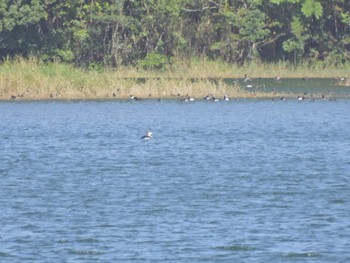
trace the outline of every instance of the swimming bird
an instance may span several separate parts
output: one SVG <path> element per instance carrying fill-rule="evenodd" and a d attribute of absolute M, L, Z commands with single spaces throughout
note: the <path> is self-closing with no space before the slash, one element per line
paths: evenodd
<path fill-rule="evenodd" d="M 152 132 L 147 132 L 147 134 L 141 137 L 141 139 L 148 140 L 153 139 L 152 134 Z"/>
<path fill-rule="evenodd" d="M 214 96 L 212 96 L 212 101 L 217 102 L 220 100 L 218 99 Z"/>
<path fill-rule="evenodd" d="M 282 78 L 281 80 L 281 77 L 277 76 L 273 79 L 277 82 L 281 82 Z"/>
<path fill-rule="evenodd" d="M 195 99 L 187 95 L 186 96 L 186 97 L 181 100 L 186 102 L 190 101 L 194 101 Z"/>
<path fill-rule="evenodd" d="M 130 95 L 130 100 L 134 100 L 137 101 L 141 99 L 132 95 Z"/>
<path fill-rule="evenodd" d="M 246 76 L 248 75 L 246 73 L 243 81 L 245 83 L 249 81 L 252 81 L 252 79 Z"/>
<path fill-rule="evenodd" d="M 230 100 L 229 99 L 225 94 L 223 99 L 226 101 Z"/>

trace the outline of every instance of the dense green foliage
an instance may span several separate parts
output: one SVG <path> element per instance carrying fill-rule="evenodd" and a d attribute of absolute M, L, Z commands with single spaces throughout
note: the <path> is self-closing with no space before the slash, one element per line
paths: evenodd
<path fill-rule="evenodd" d="M 103 66 L 137 65 L 147 69 L 160 69 L 167 65 L 171 65 L 173 58 L 181 60 L 200 57 L 237 63 L 243 63 L 247 61 L 289 61 L 293 63 L 303 62 L 332 64 L 336 65 L 350 60 L 350 0 L 102 0 L 0 0 L 0 58 L 35 56 L 45 61 L 60 61 L 72 63 L 76 65 L 96 68 Z"/>

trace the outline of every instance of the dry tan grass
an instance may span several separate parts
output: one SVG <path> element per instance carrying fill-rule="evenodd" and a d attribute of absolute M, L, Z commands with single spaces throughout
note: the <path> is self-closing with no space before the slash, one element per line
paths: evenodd
<path fill-rule="evenodd" d="M 0 99 L 20 98 L 25 99 L 103 99 L 107 98 L 126 99 L 131 95 L 143 98 L 182 98 L 188 96 L 200 98 L 210 95 L 220 98 L 226 95 L 233 98 L 246 98 L 257 97 L 272 98 L 290 95 L 261 92 L 250 92 L 241 88 L 239 84 L 229 85 L 219 78 L 237 78 L 242 77 L 246 74 L 252 77 L 261 77 L 268 78 L 278 76 L 285 78 L 290 77 L 335 77 L 342 76 L 348 79 L 350 75 L 350 67 L 330 68 L 305 67 L 293 68 L 284 63 L 276 64 L 252 64 L 243 66 L 231 65 L 225 63 L 202 61 L 186 62 L 179 62 L 171 70 L 162 72 L 144 71 L 133 68 L 123 68 L 116 70 L 107 70 L 103 72 L 87 71 L 68 65 L 56 63 L 44 64 L 35 59 L 24 60 L 19 59 L 0 63 Z"/>

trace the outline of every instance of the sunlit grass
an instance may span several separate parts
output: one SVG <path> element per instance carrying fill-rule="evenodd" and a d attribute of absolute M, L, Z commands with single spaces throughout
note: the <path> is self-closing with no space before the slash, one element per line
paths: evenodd
<path fill-rule="evenodd" d="M 178 61 L 173 64 L 171 69 L 162 71 L 146 71 L 136 68 L 106 69 L 100 72 L 81 69 L 68 64 L 58 63 L 52 63 L 46 64 L 35 58 L 25 59 L 17 58 L 11 60 L 7 60 L 0 64 L 0 99 L 7 99 L 17 97 L 28 99 L 42 99 L 53 98 L 70 99 L 127 98 L 131 95 L 146 98 L 180 98 L 188 96 L 199 98 L 209 95 L 220 97 L 227 95 L 231 97 L 279 97 L 285 94 L 271 94 L 245 91 L 238 85 L 230 85 L 219 79 L 226 78 L 242 78 L 246 75 L 252 77 L 272 78 L 278 76 L 285 78 L 300 78 L 305 77 L 316 78 L 323 78 L 350 77 L 350 65 L 344 65 L 340 67 L 330 66 L 326 67 L 320 64 L 310 66 L 306 63 L 296 67 L 284 62 L 274 64 L 258 63 L 251 63 L 240 66 L 223 62 L 202 60 L 184 61 Z"/>

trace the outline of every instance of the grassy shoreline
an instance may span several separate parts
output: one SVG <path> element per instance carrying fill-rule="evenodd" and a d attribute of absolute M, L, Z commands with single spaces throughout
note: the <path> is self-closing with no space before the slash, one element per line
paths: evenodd
<path fill-rule="evenodd" d="M 220 98 L 224 95 L 234 98 L 270 98 L 294 96 L 289 94 L 249 92 L 243 89 L 241 85 L 229 85 L 221 79 L 228 78 L 243 78 L 246 74 L 252 78 L 273 78 L 277 76 L 284 78 L 341 78 L 350 79 L 350 65 L 344 65 L 340 67 L 323 67 L 315 65 L 312 67 L 304 65 L 294 68 L 285 63 L 275 64 L 252 64 L 243 66 L 231 65 L 220 62 L 199 61 L 189 62 L 179 62 L 173 66 L 171 70 L 158 72 L 140 70 L 136 68 L 124 68 L 116 70 L 109 69 L 100 72 L 94 71 L 88 71 L 65 64 L 59 63 L 44 64 L 34 59 L 25 60 L 19 59 L 11 61 L 6 61 L 0 64 L 0 100 L 7 100 L 15 99 L 30 100 L 65 99 L 127 99 L 131 95 L 142 98 L 161 99 L 183 98 L 189 96 L 196 98 L 202 98 L 208 94 Z"/>

